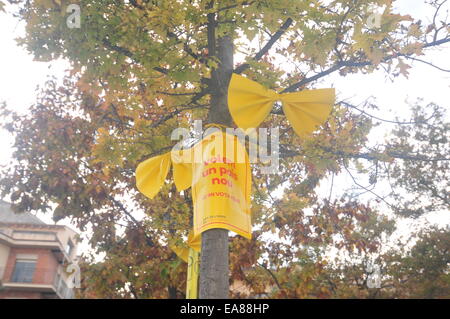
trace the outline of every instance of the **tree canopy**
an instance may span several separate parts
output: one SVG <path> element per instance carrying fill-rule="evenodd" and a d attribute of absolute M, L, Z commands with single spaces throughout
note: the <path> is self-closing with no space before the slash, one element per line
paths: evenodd
<path fill-rule="evenodd" d="M 15 136 L 13 162 L 3 169 L 0 184 L 3 196 L 9 196 L 16 211 L 51 211 L 55 222 L 68 217 L 83 231 L 91 231 L 90 242 L 95 252 L 106 256 L 101 263 L 86 256 L 83 271 L 82 297 L 180 298 L 184 296 L 185 264 L 168 248 L 169 242 L 181 244 L 191 226 L 192 209 L 190 191 L 178 193 L 172 184 L 166 184 L 154 200 L 149 200 L 136 191 L 134 173 L 138 162 L 172 149 L 171 131 L 179 126 L 189 128 L 196 119 L 233 126 L 224 98 L 231 72 L 240 73 L 276 91 L 289 92 L 314 88 L 320 80 L 334 73 L 344 82 L 346 75 L 359 72 L 367 75 L 379 69 L 393 76 L 408 76 L 409 62 L 421 60 L 429 49 L 450 43 L 450 26 L 439 13 L 445 1 L 430 1 L 436 13 L 428 26 L 408 16 L 394 13 L 392 0 L 295 1 L 291 0 L 220 1 L 100 0 L 78 1 L 81 15 L 80 28 L 68 28 L 66 7 L 73 1 L 56 0 L 10 1 L 9 9 L 26 24 L 26 35 L 17 42 L 30 52 L 37 61 L 69 60 L 71 67 L 63 82 L 51 78 L 39 92 L 36 102 L 26 115 L 19 115 L 2 105 L 2 126 Z M 386 209 L 399 216 L 418 217 L 429 211 L 449 210 L 449 127 L 443 106 L 419 102 L 411 106 L 412 118 L 407 124 L 391 118 L 394 128 L 384 143 L 375 147 L 369 143 L 368 135 L 380 120 L 370 115 L 374 105 L 355 106 L 351 102 L 338 100 L 329 119 L 312 139 L 302 140 L 294 134 L 280 108 L 276 108 L 262 126 L 280 128 L 280 165 L 278 174 L 262 175 L 259 164 L 253 165 L 252 217 L 254 228 L 253 238 L 250 242 L 237 236 L 230 239 L 231 282 L 247 288 L 231 290 L 234 297 L 258 296 L 300 298 L 309 297 L 449 297 L 448 230 L 430 229 L 422 231 L 412 249 L 383 249 L 395 229 L 395 220 L 385 216 Z M 373 194 L 373 201 L 365 202 L 348 193 L 335 200 L 317 190 L 320 182 L 337 174 L 349 174 L 359 192 Z M 366 289 L 369 263 L 381 264 L 382 282 L 381 288 Z M 389 199 L 373 192 L 373 185 L 383 182 L 393 188 Z M 366 176 L 369 185 L 359 183 L 356 174 Z M 335 261 L 328 253 L 333 249 L 339 252 Z M 282 195 L 273 195 L 281 185 Z M 231 60 L 233 70 L 224 67 Z M 416 273 L 427 273 L 420 280 Z M 353 262 L 342 261 L 345 255 Z M 381 23 L 368 23 L 375 18 Z"/>

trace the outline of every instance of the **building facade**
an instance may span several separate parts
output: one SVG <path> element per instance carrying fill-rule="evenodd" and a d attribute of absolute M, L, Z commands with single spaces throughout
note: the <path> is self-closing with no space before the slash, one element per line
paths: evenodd
<path fill-rule="evenodd" d="M 69 281 L 73 282 L 74 275 L 80 275 L 73 273 L 73 267 L 76 263 L 76 253 L 78 241 L 78 234 L 67 226 L 57 225 L 49 225 L 30 213 L 24 213 L 16 214 L 12 212 L 8 203 L 0 200 L 0 299 L 9 298 L 44 299 L 69 299 L 75 297 Z M 71 264 L 71 268 L 66 268 Z M 68 274 L 68 270 L 73 274 Z"/>

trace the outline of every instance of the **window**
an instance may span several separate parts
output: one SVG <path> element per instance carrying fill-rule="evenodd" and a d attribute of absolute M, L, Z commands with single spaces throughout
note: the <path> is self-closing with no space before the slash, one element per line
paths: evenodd
<path fill-rule="evenodd" d="M 73 293 L 72 289 L 69 289 L 66 283 L 62 277 L 58 274 L 57 274 L 55 278 L 55 280 L 54 285 L 56 289 L 59 296 L 63 299 L 71 299 L 73 295 Z"/>
<path fill-rule="evenodd" d="M 68 256 L 70 256 L 72 252 L 73 246 L 72 242 L 69 240 L 66 247 L 66 252 Z"/>
<path fill-rule="evenodd" d="M 36 265 L 36 261 L 32 260 L 19 260 L 19 258 L 16 262 L 12 279 L 13 282 L 20 282 L 29 283 L 33 281 L 33 277 L 35 270 Z"/>

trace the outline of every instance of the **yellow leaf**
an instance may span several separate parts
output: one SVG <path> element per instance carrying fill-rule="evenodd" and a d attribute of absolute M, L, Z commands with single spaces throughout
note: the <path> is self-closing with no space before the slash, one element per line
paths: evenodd
<path fill-rule="evenodd" d="M 408 69 L 409 69 L 412 67 L 402 61 L 400 58 L 397 67 L 398 68 L 400 73 L 403 74 L 407 79 L 409 74 Z"/>

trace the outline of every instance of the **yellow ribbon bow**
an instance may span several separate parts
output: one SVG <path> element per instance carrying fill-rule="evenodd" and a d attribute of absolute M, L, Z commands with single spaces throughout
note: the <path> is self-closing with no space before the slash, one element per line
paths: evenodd
<path fill-rule="evenodd" d="M 237 126 L 243 129 L 254 128 L 258 127 L 269 114 L 273 106 L 276 101 L 281 101 L 284 113 L 297 135 L 304 137 L 312 132 L 325 122 L 330 113 L 335 100 L 335 89 L 322 89 L 280 94 L 244 77 L 237 74 L 233 74 L 229 85 L 228 94 L 228 104 L 230 113 Z"/>
<path fill-rule="evenodd" d="M 173 166 L 173 176 L 174 182 L 178 191 L 184 190 L 190 187 L 192 179 L 191 158 L 191 152 L 173 151 L 161 155 L 150 158 L 139 164 L 136 170 L 136 185 L 139 191 L 149 198 L 153 199 L 155 195 L 159 192 L 165 181 L 169 172 L 171 166 Z M 180 258 L 186 262 L 188 261 L 189 252 L 189 248 L 181 247 L 174 245 L 169 246 Z M 187 246 L 198 252 L 200 251 L 201 241 L 201 236 L 194 238 L 191 232 L 188 237 Z"/>
<path fill-rule="evenodd" d="M 178 151 L 180 152 L 170 152 L 150 158 L 139 164 L 136 170 L 136 185 L 139 191 L 151 199 L 158 193 L 167 177 L 171 166 L 173 166 L 173 176 L 174 182 L 178 191 L 185 190 L 191 186 L 192 176 L 192 171 L 190 163 L 190 159 L 183 158 L 191 155 L 190 152 Z"/>

